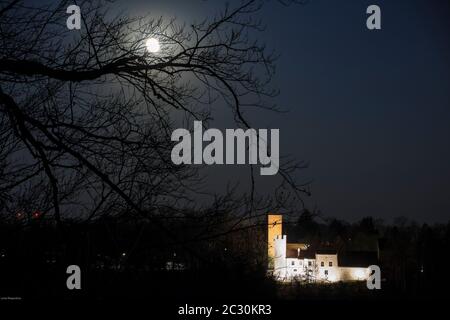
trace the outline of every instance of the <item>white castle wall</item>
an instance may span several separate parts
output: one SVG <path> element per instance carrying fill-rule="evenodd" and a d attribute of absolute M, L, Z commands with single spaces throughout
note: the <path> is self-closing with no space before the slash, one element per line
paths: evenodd
<path fill-rule="evenodd" d="M 316 279 L 320 281 L 327 281 L 332 282 L 339 281 L 340 277 L 337 254 L 316 254 L 316 267 L 317 265 L 316 274 Z"/>
<path fill-rule="evenodd" d="M 356 281 L 367 280 L 370 275 L 370 271 L 369 268 L 359 267 L 339 267 L 339 277 L 338 281 Z"/>

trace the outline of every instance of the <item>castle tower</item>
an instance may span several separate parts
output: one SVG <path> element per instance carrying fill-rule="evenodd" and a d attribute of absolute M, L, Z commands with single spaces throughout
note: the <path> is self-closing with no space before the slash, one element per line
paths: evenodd
<path fill-rule="evenodd" d="M 267 237 L 268 245 L 268 257 L 269 269 L 273 269 L 274 265 L 273 264 L 275 256 L 275 239 L 278 237 L 282 238 L 282 215 L 273 214 L 269 214 L 268 217 L 268 239 Z"/>
<path fill-rule="evenodd" d="M 281 279 L 285 279 L 287 275 L 287 262 L 286 257 L 287 239 L 286 235 L 281 235 L 276 237 L 274 241 L 274 247 L 275 257 L 273 260 L 273 274 L 276 278 Z"/>

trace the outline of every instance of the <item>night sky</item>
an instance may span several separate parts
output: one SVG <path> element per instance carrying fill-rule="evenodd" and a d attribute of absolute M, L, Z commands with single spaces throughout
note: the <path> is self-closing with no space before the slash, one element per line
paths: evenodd
<path fill-rule="evenodd" d="M 308 5 L 276 10 L 268 21 L 271 37 L 266 39 L 281 51 L 277 81 L 282 91 L 279 103 L 291 110 L 290 114 L 276 119 L 285 140 L 284 152 L 288 149 L 298 157 L 310 161 L 310 169 L 306 172 L 313 180 L 312 188 L 314 201 L 325 215 L 355 220 L 367 214 L 388 219 L 399 215 L 420 221 L 447 221 L 450 216 L 450 151 L 449 147 L 450 127 L 450 54 L 449 38 L 450 3 L 446 1 L 356 1 L 310 1 Z M 376 2 L 382 9 L 382 31 L 370 31 L 365 28 L 365 8 Z"/>
<path fill-rule="evenodd" d="M 336 0 L 310 0 L 305 4 L 286 7 L 275 1 L 268 1 L 260 15 L 268 29 L 258 37 L 280 55 L 273 85 L 281 90 L 280 95 L 273 101 L 289 113 L 276 114 L 260 111 L 247 113 L 253 128 L 280 128 L 281 152 L 309 162 L 309 168 L 300 172 L 297 179 L 311 182 L 312 197 L 307 204 L 319 207 L 324 216 L 354 221 L 370 215 L 390 221 L 393 217 L 404 216 L 419 222 L 445 222 L 450 218 L 450 44 L 450 2 L 446 0 L 395 0 L 388 1 Z M 115 4 L 140 13 L 147 11 L 152 15 L 176 16 L 180 22 L 198 20 L 221 10 L 225 2 L 192 0 L 167 0 L 149 1 L 129 0 Z M 229 179 L 241 180 L 242 168 L 208 168 L 210 175 L 209 184 L 220 191 Z M 382 31 L 369 31 L 366 27 L 366 8 L 372 4 L 380 5 L 382 12 Z M 211 126 L 219 128 L 233 128 L 229 111 L 219 109 Z M 270 190 L 271 178 L 258 178 L 261 187 Z M 249 179 L 245 178 L 241 183 L 246 184 Z"/>

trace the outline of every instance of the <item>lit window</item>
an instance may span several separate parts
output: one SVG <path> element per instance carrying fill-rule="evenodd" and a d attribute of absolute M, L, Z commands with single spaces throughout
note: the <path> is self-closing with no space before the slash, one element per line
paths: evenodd
<path fill-rule="evenodd" d="M 332 264 L 333 265 L 331 261 L 329 263 L 330 268 L 331 266 L 332 268 Z"/>
<path fill-rule="evenodd" d="M 324 267 L 324 262 L 322 261 L 321 263 L 321 267 Z"/>

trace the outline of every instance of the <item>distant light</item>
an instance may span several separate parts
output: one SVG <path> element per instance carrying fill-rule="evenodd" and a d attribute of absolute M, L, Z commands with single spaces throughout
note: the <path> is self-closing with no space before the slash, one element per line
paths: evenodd
<path fill-rule="evenodd" d="M 32 217 L 35 218 L 39 218 L 41 216 L 41 212 L 38 210 L 37 210 L 33 212 Z"/>
<path fill-rule="evenodd" d="M 149 38 L 146 42 L 146 46 L 148 51 L 152 53 L 156 53 L 156 52 L 160 51 L 160 44 L 158 39 L 154 38 Z"/>
<path fill-rule="evenodd" d="M 123 251 L 122 256 L 125 257 L 126 255 L 125 251 L 124 253 Z"/>

